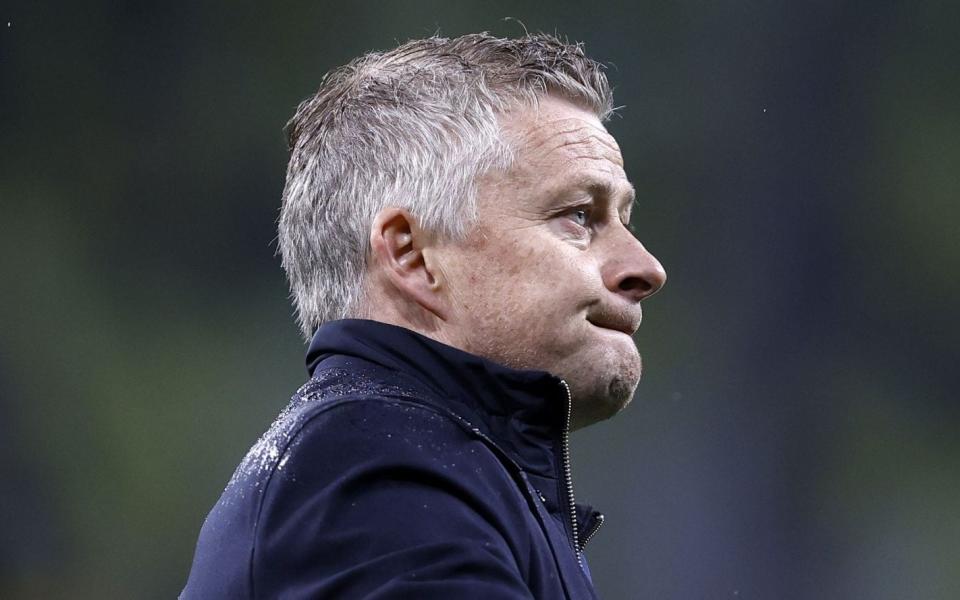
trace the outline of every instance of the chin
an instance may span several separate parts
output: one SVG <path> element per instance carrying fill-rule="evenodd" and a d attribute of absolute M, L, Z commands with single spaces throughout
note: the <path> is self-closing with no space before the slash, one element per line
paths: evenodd
<path fill-rule="evenodd" d="M 634 346 L 632 356 L 626 357 L 619 355 L 616 360 L 607 363 L 607 368 L 602 373 L 584 374 L 588 376 L 581 379 L 581 385 L 571 385 L 574 403 L 574 430 L 612 417 L 620 412 L 631 402 L 640 380 L 642 369 L 642 361 Z"/>

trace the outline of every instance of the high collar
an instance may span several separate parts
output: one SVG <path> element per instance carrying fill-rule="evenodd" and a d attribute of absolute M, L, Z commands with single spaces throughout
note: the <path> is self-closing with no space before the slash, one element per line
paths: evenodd
<path fill-rule="evenodd" d="M 432 391 L 445 406 L 478 427 L 514 459 L 525 470 L 541 476 L 557 477 L 557 450 L 561 434 L 566 424 L 568 395 L 563 381 L 547 372 L 513 369 L 447 345 L 404 328 L 374 321 L 349 319 L 326 323 L 317 330 L 309 347 L 306 360 L 310 374 L 339 362 L 338 356 L 358 358 L 399 373 Z"/>

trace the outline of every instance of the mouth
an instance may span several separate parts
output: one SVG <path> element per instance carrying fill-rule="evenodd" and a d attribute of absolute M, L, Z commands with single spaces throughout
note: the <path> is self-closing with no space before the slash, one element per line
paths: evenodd
<path fill-rule="evenodd" d="M 632 337 L 638 328 L 633 326 L 633 324 L 621 323 L 605 323 L 587 319 L 590 324 L 597 328 L 622 333 Z"/>
<path fill-rule="evenodd" d="M 625 334 L 632 337 L 640 327 L 642 319 L 642 313 L 639 305 L 629 307 L 597 305 L 585 315 L 586 320 L 596 328 L 603 329 Z"/>

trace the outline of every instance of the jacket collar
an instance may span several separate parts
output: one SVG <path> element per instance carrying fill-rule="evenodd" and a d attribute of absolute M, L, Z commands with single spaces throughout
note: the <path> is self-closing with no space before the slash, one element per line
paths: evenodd
<path fill-rule="evenodd" d="M 452 410 L 480 429 L 505 451 L 526 471 L 545 477 L 557 478 L 559 442 L 565 424 L 568 398 L 564 383 L 548 372 L 512 369 L 439 342 L 404 328 L 374 321 L 349 319 L 326 323 L 317 330 L 308 349 L 306 363 L 311 376 L 326 363 L 337 363 L 337 356 L 358 358 L 400 373 L 433 392 L 448 410 Z"/>

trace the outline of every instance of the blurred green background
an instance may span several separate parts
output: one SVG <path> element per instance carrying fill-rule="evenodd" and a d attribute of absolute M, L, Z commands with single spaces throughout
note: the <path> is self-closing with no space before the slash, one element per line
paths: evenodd
<path fill-rule="evenodd" d="M 199 528 L 240 458 L 303 380 L 302 352 L 273 242 L 287 155 L 282 126 L 325 72 L 359 54 L 437 32 L 450 36 L 480 30 L 517 36 L 524 26 L 584 41 L 589 55 L 607 63 L 621 113 L 610 123 L 641 199 L 633 224 L 670 273 L 669 286 L 649 302 L 637 341 L 645 357 L 646 374 L 634 404 L 617 418 L 574 436 L 577 498 L 597 505 L 609 518 L 588 552 L 597 587 L 605 598 L 960 599 L 960 408 L 957 403 L 960 282 L 960 4 L 949 2 L 558 2 L 536 5 L 496 2 L 220 3 L 204 0 L 181 5 L 108 2 L 4 3 L 0 18 L 0 598 L 170 598 L 185 582 Z"/>

